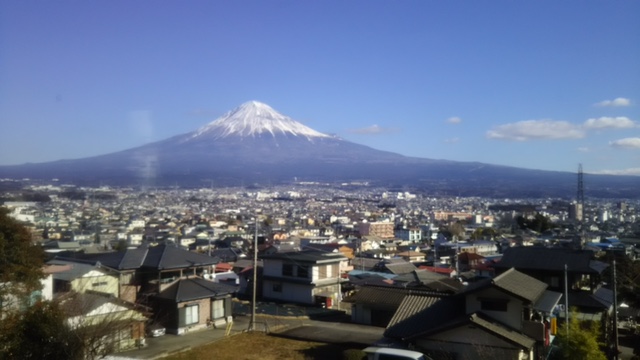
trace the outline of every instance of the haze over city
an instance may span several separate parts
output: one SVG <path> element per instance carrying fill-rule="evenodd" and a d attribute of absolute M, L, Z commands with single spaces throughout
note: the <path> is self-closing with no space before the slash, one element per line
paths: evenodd
<path fill-rule="evenodd" d="M 188 4 L 155 1 L 87 3 L 64 1 L 48 2 L 0 2 L 0 165 L 79 158 L 119 151 L 195 130 L 248 100 L 259 100 L 315 130 L 383 150 L 416 157 L 480 162 L 546 170 L 575 171 L 579 162 L 588 173 L 640 175 L 640 87 L 640 30 L 637 24 L 638 2 L 461 2 L 409 1 L 400 3 L 376 1 L 324 2 L 193 1 Z"/>

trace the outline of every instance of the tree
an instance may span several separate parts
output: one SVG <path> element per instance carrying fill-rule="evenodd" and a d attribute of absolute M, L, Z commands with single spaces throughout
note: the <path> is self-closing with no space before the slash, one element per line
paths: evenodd
<path fill-rule="evenodd" d="M 465 228 L 463 224 L 461 222 L 457 221 L 452 223 L 451 223 L 448 228 L 449 232 L 458 239 L 460 239 L 464 236 L 465 232 Z"/>
<path fill-rule="evenodd" d="M 134 338 L 143 338 L 143 323 L 147 320 L 135 305 L 104 294 L 92 293 L 77 293 L 72 291 L 62 295 L 57 299 L 59 308 L 65 316 L 64 327 L 71 338 L 67 341 L 75 347 L 74 351 L 81 353 L 86 360 L 98 359 L 114 352 L 132 348 L 136 343 Z"/>
<path fill-rule="evenodd" d="M 65 322 L 65 316 L 56 303 L 48 302 L 39 302 L 22 312 L 15 312 L 10 314 L 2 320 L 2 330 L 0 330 L 0 343 L 5 344 L 0 350 L 0 358 L 5 359 L 83 359 L 81 340 L 72 333 Z"/>
<path fill-rule="evenodd" d="M 126 240 L 119 240 L 115 248 L 116 251 L 121 252 L 126 252 L 128 248 L 128 244 Z"/>
<path fill-rule="evenodd" d="M 571 309 L 569 323 L 562 327 L 558 327 L 558 335 L 556 339 L 559 349 L 556 359 L 579 360 L 607 360 L 605 353 L 601 351 L 598 341 L 600 334 L 599 323 L 591 321 L 582 321 L 578 319 L 578 314 L 575 309 Z M 567 325 L 569 329 L 568 336 L 567 335 Z"/>
<path fill-rule="evenodd" d="M 34 291 L 40 290 L 41 286 L 40 280 L 44 277 L 42 270 L 44 262 L 44 252 L 41 247 L 35 244 L 28 229 L 9 216 L 7 209 L 0 208 L 0 316 L 13 309 L 21 302 L 26 301 Z"/>
<path fill-rule="evenodd" d="M 61 313 L 54 304 L 46 303 L 39 301 L 38 297 L 33 297 L 42 286 L 40 281 L 43 277 L 44 252 L 40 247 L 33 243 L 30 232 L 18 222 L 9 216 L 7 209 L 0 209 L 0 345 L 0 359 L 77 359 L 75 355 L 69 351 L 69 344 L 75 340 L 65 332 L 64 319 Z"/>
<path fill-rule="evenodd" d="M 529 229 L 541 233 L 554 227 L 554 225 L 549 218 L 537 212 L 532 219 L 526 218 L 522 215 L 517 217 L 516 220 L 517 223 L 521 229 Z"/>

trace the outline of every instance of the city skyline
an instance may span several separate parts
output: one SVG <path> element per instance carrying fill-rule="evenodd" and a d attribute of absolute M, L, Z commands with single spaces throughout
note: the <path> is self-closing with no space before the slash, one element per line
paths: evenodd
<path fill-rule="evenodd" d="M 638 2 L 484 2 L 325 2 L 217 2 L 195 1 L 186 6 L 171 2 L 41 3 L 30 2 L 0 3 L 0 165 L 79 158 L 115 152 L 196 130 L 246 101 L 258 100 L 315 130 L 379 149 L 415 157 L 479 162 L 545 170 L 574 171 L 581 162 L 585 172 L 640 175 L 640 86 L 640 28 L 633 22 L 640 9 Z"/>

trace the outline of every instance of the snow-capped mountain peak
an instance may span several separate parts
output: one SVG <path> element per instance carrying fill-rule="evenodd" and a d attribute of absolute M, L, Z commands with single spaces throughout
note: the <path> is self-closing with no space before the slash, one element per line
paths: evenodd
<path fill-rule="evenodd" d="M 232 110 L 210 123 L 200 128 L 193 134 L 191 138 L 196 138 L 206 136 L 211 136 L 217 138 L 230 136 L 253 137 L 264 134 L 301 136 L 309 139 L 320 137 L 326 138 L 331 136 L 319 132 L 308 127 L 286 116 L 281 114 L 266 104 L 256 101 L 249 101 Z"/>

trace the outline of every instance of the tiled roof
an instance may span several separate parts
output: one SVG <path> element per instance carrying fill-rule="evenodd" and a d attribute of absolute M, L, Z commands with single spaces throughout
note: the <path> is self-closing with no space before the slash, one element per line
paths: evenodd
<path fill-rule="evenodd" d="M 543 294 L 547 287 L 547 284 L 520 272 L 514 269 L 509 269 L 509 270 L 498 276 L 492 279 L 488 278 L 485 278 L 469 284 L 463 293 L 467 294 L 482 290 L 492 286 L 494 286 L 510 294 L 528 302 L 533 303 Z"/>
<path fill-rule="evenodd" d="M 152 247 L 142 246 L 136 249 L 129 249 L 124 252 L 116 252 L 93 254 L 78 254 L 76 258 L 55 258 L 58 259 L 95 264 L 99 263 L 107 267 L 118 270 L 134 270 L 143 267 L 157 269 L 157 270 L 170 269 L 187 268 L 197 266 L 215 265 L 219 262 L 219 258 L 210 257 L 206 255 L 192 252 L 172 246 L 164 245 L 165 244 Z"/>
<path fill-rule="evenodd" d="M 351 260 L 351 265 L 355 268 L 353 269 L 364 270 L 370 270 L 376 267 L 380 261 L 380 259 L 373 258 L 357 257 L 356 257 Z"/>
<path fill-rule="evenodd" d="M 575 306 L 579 308 L 591 308 L 598 311 L 607 310 L 611 308 L 613 304 L 613 291 L 607 288 L 599 287 L 593 294 L 587 291 L 580 291 L 570 292 L 568 298 L 570 307 Z M 564 304 L 565 300 L 563 295 L 559 303 Z"/>
<path fill-rule="evenodd" d="M 533 307 L 536 310 L 548 313 L 552 312 L 554 308 L 559 302 L 562 296 L 562 293 L 554 292 L 547 289 L 542 295 L 535 303 Z"/>
<path fill-rule="evenodd" d="M 392 279 L 395 281 L 411 283 L 412 282 L 422 283 L 423 284 L 439 280 L 449 278 L 445 275 L 439 274 L 425 270 L 419 269 L 415 269 L 411 272 L 406 274 L 399 275 Z"/>
<path fill-rule="evenodd" d="M 566 264 L 569 272 L 576 273 L 590 273 L 599 274 L 606 269 L 607 265 L 601 262 L 592 260 L 594 252 L 586 250 L 574 250 L 554 248 L 538 247 L 513 247 L 505 250 L 500 262 L 495 265 L 495 269 L 504 269 L 515 268 L 521 271 L 530 270 L 535 270 L 563 272 Z"/>
<path fill-rule="evenodd" d="M 444 298 L 430 305 L 429 299 L 421 299 L 407 296 L 390 322 L 384 334 L 387 337 L 401 339 L 412 339 L 429 336 L 436 333 L 472 324 L 523 349 L 529 350 L 534 346 L 535 340 L 513 329 L 507 327 L 479 313 L 464 315 L 464 298 L 459 296 Z"/>
<path fill-rule="evenodd" d="M 234 286 L 208 281 L 201 278 L 190 278 L 188 279 L 180 279 L 157 295 L 158 298 L 173 300 L 176 302 L 181 302 L 214 297 L 221 297 L 226 295 L 235 293 L 238 289 Z"/>
<path fill-rule="evenodd" d="M 386 288 L 382 287 L 362 287 L 353 295 L 343 300 L 346 302 L 363 304 L 365 305 L 382 307 L 386 308 L 399 306 L 403 299 L 407 294 L 408 292 L 403 289 L 390 287 Z"/>
<path fill-rule="evenodd" d="M 450 268 L 446 268 L 430 266 L 421 265 L 420 267 L 419 265 L 419 269 L 425 270 L 436 273 L 450 275 L 452 272 L 453 274 L 454 269 Z"/>
<path fill-rule="evenodd" d="M 452 296 L 443 298 L 428 307 L 415 311 L 410 308 L 414 305 L 409 299 L 406 303 L 402 302 L 397 311 L 405 315 L 392 318 L 384 333 L 385 337 L 397 339 L 405 339 L 440 329 L 446 324 L 466 321 L 467 317 L 465 314 L 465 300 L 464 296 L 454 295 Z M 411 312 L 413 312 L 412 316 L 408 316 Z"/>
<path fill-rule="evenodd" d="M 535 340 L 521 333 L 516 331 L 496 322 L 492 322 L 487 318 L 476 312 L 469 317 L 470 322 L 483 329 L 493 334 L 526 350 L 530 350 L 535 344 Z"/>
<path fill-rule="evenodd" d="M 424 287 L 435 291 L 442 292 L 446 292 L 457 293 L 463 290 L 464 286 L 459 280 L 452 278 L 447 277 L 436 281 L 432 281 L 424 284 Z"/>
<path fill-rule="evenodd" d="M 512 268 L 498 276 L 492 279 L 492 283 L 496 286 L 510 293 L 530 302 L 534 302 L 543 294 L 547 287 L 547 284 L 527 275 Z"/>
<path fill-rule="evenodd" d="M 394 274 L 398 275 L 407 274 L 412 272 L 416 270 L 416 266 L 409 262 L 404 261 L 402 262 L 390 263 L 384 264 L 384 267 L 389 271 Z"/>
<path fill-rule="evenodd" d="M 61 306 L 61 310 L 68 316 L 74 316 L 85 315 L 98 308 L 104 304 L 110 302 L 111 298 L 103 295 L 88 293 L 78 293 L 71 292 L 62 295 L 59 299 Z"/>
<path fill-rule="evenodd" d="M 394 315 L 387 326 L 390 327 L 408 319 L 419 312 L 431 306 L 441 299 L 441 297 L 426 296 L 410 295 L 406 295 L 403 299 Z"/>
<path fill-rule="evenodd" d="M 392 279 L 396 276 L 395 275 L 384 273 L 369 271 L 352 270 L 348 275 L 349 282 L 354 285 L 382 285 L 385 280 Z"/>

